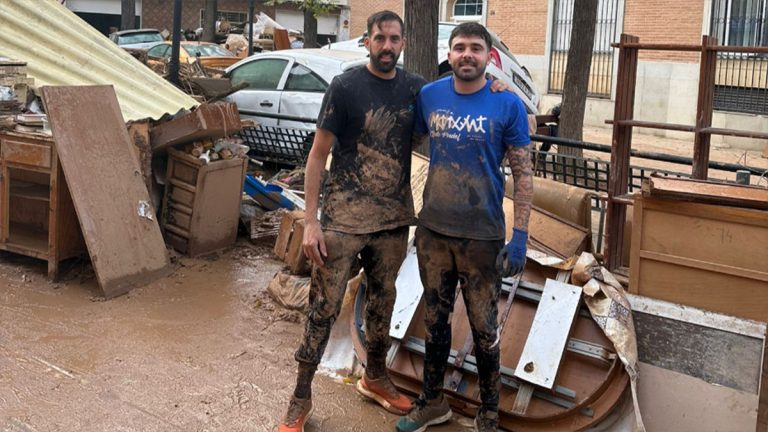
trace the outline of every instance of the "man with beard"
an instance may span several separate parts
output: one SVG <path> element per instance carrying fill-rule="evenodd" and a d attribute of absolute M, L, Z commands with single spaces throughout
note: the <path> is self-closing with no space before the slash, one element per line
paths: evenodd
<path fill-rule="evenodd" d="M 441 390 L 451 345 L 450 315 L 453 309 L 457 285 L 461 282 L 461 289 L 475 345 L 482 404 L 474 421 L 477 431 L 497 431 L 500 386 L 497 305 L 501 277 L 522 272 L 525 262 L 528 222 L 533 194 L 532 167 L 529 151 L 530 143 L 526 111 L 519 97 L 509 92 L 491 93 L 484 71 L 490 59 L 491 36 L 481 24 L 465 22 L 454 29 L 449 40 L 449 61 L 455 75 L 425 86 L 417 98 L 416 131 L 430 136 L 430 164 L 416 236 L 416 245 L 426 308 L 425 320 L 426 338 L 423 391 L 409 414 L 399 419 L 396 427 L 399 432 L 422 432 L 429 426 L 447 421 L 451 416 L 451 410 Z M 504 246 L 505 226 L 503 209 L 504 179 L 500 167 L 506 153 L 514 180 L 514 233 L 511 241 Z"/>
<path fill-rule="evenodd" d="M 391 11 L 381 11 L 368 18 L 365 44 L 370 53 L 370 60 L 366 67 L 348 71 L 334 78 L 324 98 L 306 168 L 306 223 L 303 241 L 303 251 L 314 265 L 309 299 L 310 303 L 303 340 L 295 355 L 298 365 L 297 383 L 286 414 L 279 428 L 280 432 L 302 431 L 312 412 L 311 383 L 328 341 L 332 326 L 340 311 L 351 267 L 359 254 L 366 276 L 365 334 L 367 351 L 365 375 L 357 384 L 357 390 L 395 414 L 404 414 L 411 409 L 411 401 L 396 390 L 386 371 L 385 360 L 390 346 L 389 327 L 395 300 L 395 277 L 406 255 L 408 226 L 415 222 L 410 182 L 411 146 L 416 98 L 425 81 L 422 77 L 395 68 L 404 45 L 402 19 Z M 317 221 L 318 201 L 322 171 L 332 148 L 332 164 L 325 184 L 322 217 Z"/>

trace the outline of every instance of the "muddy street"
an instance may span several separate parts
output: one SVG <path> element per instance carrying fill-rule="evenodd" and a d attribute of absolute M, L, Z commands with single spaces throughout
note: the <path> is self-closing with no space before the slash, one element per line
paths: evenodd
<path fill-rule="evenodd" d="M 0 252 L 0 430 L 9 432 L 62 431 L 273 431 L 283 414 L 294 384 L 295 363 L 292 356 L 303 330 L 302 315 L 278 308 L 267 295 L 266 286 L 283 264 L 274 259 L 270 246 L 256 247 L 242 240 L 234 248 L 203 259 L 176 258 L 174 274 L 119 298 L 102 302 L 90 265 L 76 262 L 64 267 L 62 282 L 54 283 L 47 281 L 44 262 Z M 306 431 L 392 431 L 397 418 L 362 399 L 349 383 L 318 375 L 314 388 L 315 411 Z M 471 419 L 456 416 L 449 425 L 434 430 L 438 432 L 469 430 Z"/>

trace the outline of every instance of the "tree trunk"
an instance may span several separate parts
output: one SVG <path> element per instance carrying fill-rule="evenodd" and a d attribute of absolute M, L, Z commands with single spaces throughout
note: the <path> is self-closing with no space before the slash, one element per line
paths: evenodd
<path fill-rule="evenodd" d="M 135 29 L 135 0 L 121 0 L 121 30 Z"/>
<path fill-rule="evenodd" d="M 559 128 L 560 137 L 581 141 L 583 136 L 583 126 L 593 49 L 598 4 L 598 0 L 575 0 L 572 25 L 572 30 L 568 55 Z M 581 157 L 583 153 L 581 148 L 559 146 L 558 153 Z"/>
<path fill-rule="evenodd" d="M 438 75 L 437 46 L 439 2 L 432 0 L 405 0 L 405 28 L 404 34 L 406 41 L 404 56 L 405 69 L 422 76 L 429 82 L 434 81 Z"/>
<path fill-rule="evenodd" d="M 315 48 L 319 47 L 318 41 L 317 28 L 318 26 L 317 19 L 314 14 L 311 10 L 304 10 L 304 48 Z"/>
<path fill-rule="evenodd" d="M 205 0 L 205 9 L 203 28 L 203 33 L 202 40 L 208 42 L 215 42 L 216 23 L 217 17 L 217 0 Z"/>

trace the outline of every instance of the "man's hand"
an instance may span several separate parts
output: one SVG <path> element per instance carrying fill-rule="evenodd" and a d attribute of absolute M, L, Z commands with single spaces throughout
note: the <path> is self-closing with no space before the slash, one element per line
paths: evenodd
<path fill-rule="evenodd" d="M 496 260 L 496 268 L 501 277 L 507 277 L 515 275 L 522 272 L 525 268 L 528 233 L 516 228 L 513 231 L 513 235 L 511 240 L 499 253 Z"/>
<path fill-rule="evenodd" d="M 510 86 L 505 82 L 498 79 L 496 79 L 491 76 L 491 83 L 490 90 L 495 93 L 509 90 Z"/>
<path fill-rule="evenodd" d="M 315 221 L 307 221 L 305 227 L 302 244 L 303 252 L 306 257 L 314 264 L 320 266 L 324 265 L 323 259 L 327 257 L 327 251 L 322 230 L 318 221 L 314 220 Z"/>

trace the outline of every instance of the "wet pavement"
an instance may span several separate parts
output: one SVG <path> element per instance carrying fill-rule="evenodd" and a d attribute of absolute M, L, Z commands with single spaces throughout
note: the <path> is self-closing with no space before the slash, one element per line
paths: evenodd
<path fill-rule="evenodd" d="M 46 268 L 43 262 L 0 252 L 0 432 L 56 431 L 275 431 L 293 387 L 295 368 L 293 354 L 302 333 L 302 315 L 276 307 L 266 293 L 266 286 L 283 264 L 273 258 L 270 246 L 256 247 L 242 240 L 233 249 L 201 259 L 177 258 L 173 275 L 113 300 L 102 301 L 89 264 L 74 262 L 64 266 L 62 283 L 50 283 L 45 276 Z M 357 395 L 352 385 L 318 375 L 313 391 L 316 411 L 305 431 L 393 431 L 397 416 L 385 412 Z M 429 429 L 438 432 L 468 431 L 471 420 L 457 415 L 449 425 Z"/>

